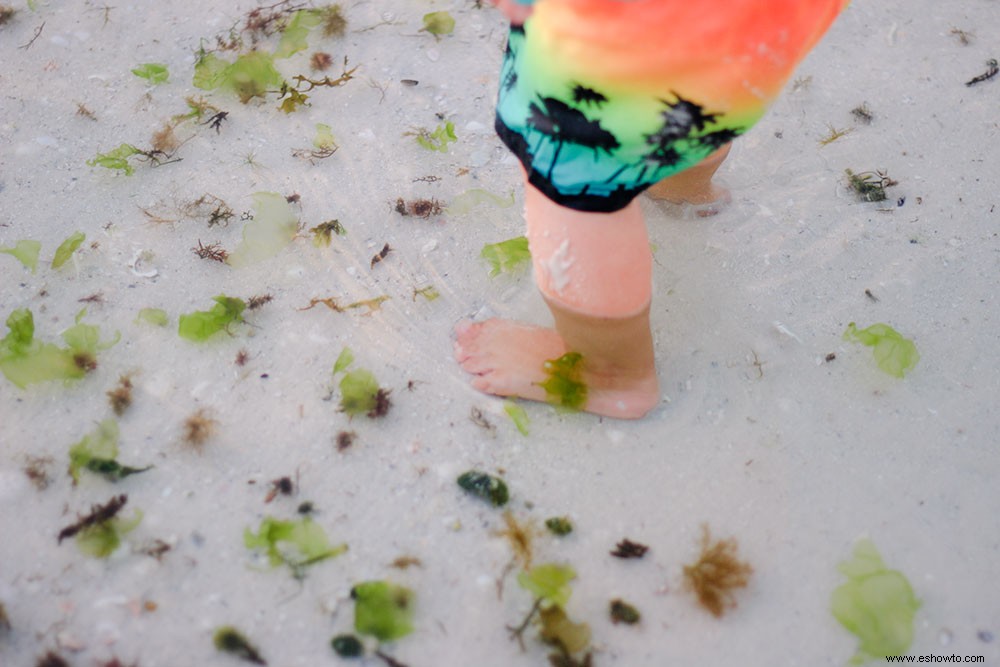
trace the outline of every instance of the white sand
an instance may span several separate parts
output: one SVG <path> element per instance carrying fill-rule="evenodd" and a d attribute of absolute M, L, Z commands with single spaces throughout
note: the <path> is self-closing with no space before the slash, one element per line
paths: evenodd
<path fill-rule="evenodd" d="M 0 634 L 0 666 L 20 667 L 53 649 L 74 665 L 94 665 L 113 656 L 142 667 L 238 664 L 212 648 L 212 629 L 231 623 L 251 637 L 272 666 L 338 664 L 328 639 L 352 626 L 351 585 L 385 577 L 416 590 L 416 630 L 385 649 L 410 667 L 544 665 L 546 649 L 529 631 L 524 653 L 503 629 L 525 615 L 531 599 L 508 575 L 499 600 L 495 583 L 512 557 L 499 512 L 459 491 L 454 478 L 468 468 L 501 471 L 511 490 L 510 509 L 522 522 L 569 514 L 577 530 L 564 540 L 538 534 L 535 562 L 569 562 L 578 572 L 568 613 L 592 626 L 596 665 L 841 665 L 857 644 L 829 613 L 830 592 L 843 580 L 836 569 L 862 535 L 872 537 L 887 562 L 907 575 L 921 601 L 911 653 L 1000 656 L 1000 493 L 997 271 L 1000 266 L 997 106 L 1000 78 L 967 88 L 963 82 L 984 71 L 1000 21 L 997 1 L 858 0 L 847 10 L 768 116 L 737 145 L 721 176 L 734 191 L 734 206 L 710 221 L 682 220 L 645 202 L 656 255 L 653 317 L 664 403 L 641 422 L 618 422 L 526 404 L 531 435 L 520 436 L 497 399 L 475 393 L 451 357 L 450 327 L 462 317 L 491 314 L 546 321 L 528 274 L 489 278 L 480 247 L 521 234 L 520 204 L 422 220 L 394 213 L 396 197 L 449 200 L 474 187 L 505 196 L 517 188 L 516 169 L 491 129 L 497 69 L 506 30 L 498 13 L 457 0 L 385 0 L 347 5 L 348 36 L 311 44 L 360 67 L 347 86 L 311 92 L 312 107 L 286 116 L 271 98 L 244 106 L 222 92 L 205 97 L 230 113 L 220 131 L 185 125 L 179 162 L 120 176 L 84 162 L 124 141 L 145 147 L 164 120 L 186 111 L 196 48 L 239 21 L 253 5 L 181 0 L 154 3 L 42 2 L 33 13 L 16 0 L 17 15 L 0 30 L 0 245 L 39 239 L 43 260 L 35 274 L 0 254 L 0 316 L 31 307 L 39 339 L 56 342 L 90 294 L 101 293 L 84 320 L 122 337 L 84 381 L 17 387 L 0 378 L 0 596 L 12 628 Z M 271 260 L 240 270 L 197 258 L 190 250 L 200 241 L 235 248 L 253 192 L 298 193 L 306 227 L 337 217 L 349 232 L 321 250 L 302 237 Z M 312 567 L 300 585 L 283 569 L 267 570 L 243 546 L 242 533 L 267 514 L 288 519 L 308 499 L 331 540 L 348 542 L 349 553 Z M 719 537 L 733 536 L 756 571 L 733 611 L 717 621 L 682 590 L 681 567 L 694 559 L 703 522 Z M 136 402 L 121 419 L 121 462 L 156 468 L 115 484 L 86 472 L 76 488 L 65 473 L 68 448 L 111 414 L 105 394 L 123 373 L 133 373 Z M 56 533 L 89 507 L 121 492 L 146 518 L 106 562 L 86 557 Z M 379 421 L 339 414 L 331 366 L 344 345 L 392 392 L 393 409 Z M 198 345 L 177 337 L 177 316 L 205 308 L 221 293 L 245 298 L 269 292 L 275 299 L 247 319 L 254 324 Z M 840 340 L 850 321 L 887 323 L 914 340 L 923 358 L 903 380 L 881 373 L 869 349 Z M 238 214 L 228 227 L 207 228 L 203 219 L 154 224 L 141 209 L 166 217 L 207 191 L 225 200 Z M 898 182 L 886 204 L 859 204 L 844 186 L 844 169 L 884 169 Z M 439 124 L 439 114 L 453 121 L 459 138 L 444 155 L 420 148 L 407 131 Z M 182 445 L 183 420 L 203 407 L 220 423 L 201 455 Z M 316 122 L 330 124 L 341 149 L 316 165 L 291 156 L 291 149 L 311 146 Z M 389 295 L 379 312 L 298 311 L 316 297 L 348 302 Z M 449 9 L 458 21 L 455 34 L 438 41 L 419 30 L 424 12 Z M 606 606 L 617 596 L 636 604 L 644 618 L 636 628 L 611 625 Z M 26 456 L 51 457 L 51 486 L 39 492 L 22 472 Z M 47 265 L 59 241 L 78 229 L 88 240 L 60 271 Z M 167 64 L 170 83 L 151 88 L 128 71 L 144 61 Z M 264 504 L 268 482 L 286 474 L 299 479 L 298 495 Z M 652 547 L 643 560 L 623 562 L 607 554 L 625 536 Z M 140 307 L 163 308 L 172 320 L 165 330 L 133 322 Z M 128 265 L 138 251 L 148 251 L 155 278 L 136 275 Z M 159 561 L 135 551 L 156 538 L 173 546 Z M 307 70 L 308 53 L 279 64 L 287 77 Z M 333 438 L 345 428 L 358 433 L 351 449 L 336 452 Z M 870 126 L 857 123 L 850 111 L 865 101 L 875 116 Z M 405 554 L 423 562 L 403 572 L 388 565 Z M 387 242 L 394 252 L 372 269 L 369 259 Z M 492 433 L 469 420 L 475 408 L 496 427 Z M 433 302 L 412 293 L 428 284 L 441 292 Z M 823 147 L 830 126 L 852 132 Z M 974 33 L 970 45 L 960 44 L 953 27 Z M 241 347 L 251 356 L 245 367 L 233 364 Z M 76 115 L 82 103 L 97 119 Z"/>

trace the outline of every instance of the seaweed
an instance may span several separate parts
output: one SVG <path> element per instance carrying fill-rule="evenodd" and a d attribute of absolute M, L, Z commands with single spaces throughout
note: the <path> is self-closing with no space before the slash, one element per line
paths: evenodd
<path fill-rule="evenodd" d="M 851 110 L 852 116 L 861 123 L 868 125 L 872 123 L 874 119 L 874 115 L 867 103 L 863 103 Z"/>
<path fill-rule="evenodd" d="M 522 524 L 517 521 L 511 512 L 507 509 L 502 516 L 506 528 L 497 532 L 496 536 L 505 537 L 510 545 L 513 552 L 514 563 L 519 563 L 524 570 L 530 569 L 533 556 L 533 538 L 536 532 L 532 523 L 528 522 Z"/>
<path fill-rule="evenodd" d="M 264 97 L 266 93 L 284 85 L 284 78 L 276 68 L 274 62 L 274 55 L 260 51 L 252 51 L 239 55 L 231 62 L 222 59 L 210 52 L 200 51 L 194 69 L 193 86 L 205 90 L 215 90 L 220 89 L 237 95 L 244 104 L 256 97 Z"/>
<path fill-rule="evenodd" d="M 492 244 L 485 244 L 479 255 L 491 265 L 490 278 L 495 277 L 501 273 L 513 271 L 531 259 L 528 240 L 524 235 Z"/>
<path fill-rule="evenodd" d="M 858 196 L 859 200 L 866 202 L 879 202 L 887 199 L 885 189 L 896 185 L 899 183 L 892 179 L 883 171 L 854 173 L 851 169 L 844 169 L 848 179 L 848 186 Z"/>
<path fill-rule="evenodd" d="M 333 58 L 329 53 L 323 52 L 314 52 L 310 59 L 310 66 L 313 70 L 320 71 L 326 71 L 333 63 Z"/>
<path fill-rule="evenodd" d="M 244 544 L 248 549 L 265 551 L 271 566 L 288 565 L 296 577 L 300 577 L 305 567 L 339 555 L 348 550 L 347 544 L 331 545 L 323 529 L 308 516 L 297 521 L 281 520 L 268 516 L 263 518 L 256 534 L 248 528 L 244 530 Z"/>
<path fill-rule="evenodd" d="M 967 88 L 991 79 L 1000 73 L 1000 66 L 997 59 L 992 58 L 986 61 L 986 71 L 983 73 L 965 82 Z"/>
<path fill-rule="evenodd" d="M 312 79 L 304 75 L 296 75 L 291 78 L 295 83 L 296 90 L 301 90 L 303 86 L 307 86 L 303 92 L 309 92 L 318 87 L 328 87 L 332 88 L 342 86 L 354 78 L 354 73 L 358 68 L 358 66 L 348 69 L 348 60 L 345 56 L 342 66 L 342 72 L 340 76 L 334 79 L 329 76 L 325 76 L 321 79 Z"/>
<path fill-rule="evenodd" d="M 248 639 L 233 626 L 224 626 L 216 629 L 213 635 L 213 644 L 218 651 L 230 654 L 245 661 L 259 665 L 266 665 L 267 663 L 260 654 L 258 649 L 250 643 Z"/>
<path fill-rule="evenodd" d="M 351 597 L 355 603 L 354 628 L 360 634 L 373 636 L 381 641 L 392 641 L 406 636 L 412 632 L 413 628 L 412 618 L 413 614 L 414 594 L 409 588 L 383 580 L 371 580 L 355 585 L 351 590 Z"/>
<path fill-rule="evenodd" d="M 392 405 L 389 397 L 390 391 L 380 387 L 375 377 L 370 371 L 363 369 L 357 369 L 345 373 L 339 384 L 341 394 L 340 409 L 351 416 L 365 414 L 370 418 L 383 417 Z"/>
<path fill-rule="evenodd" d="M 153 467 L 136 468 L 122 465 L 117 462 L 119 431 L 117 421 L 109 418 L 100 422 L 94 431 L 86 435 L 69 450 L 70 463 L 68 472 L 73 479 L 74 485 L 79 482 L 79 472 L 85 469 L 99 474 L 111 481 L 116 481 L 128 476 L 149 470 Z"/>
<path fill-rule="evenodd" d="M 0 371 L 18 387 L 23 388 L 32 383 L 55 380 L 73 380 L 82 378 L 97 366 L 96 352 L 109 348 L 119 340 L 120 333 L 112 341 L 100 342 L 100 333 L 98 327 L 81 323 L 86 311 L 82 309 L 76 317 L 74 325 L 63 332 L 62 336 L 67 345 L 64 349 L 50 343 L 42 343 L 34 338 L 34 321 L 32 312 L 27 308 L 14 310 L 7 319 L 8 333 L 0 342 Z"/>
<path fill-rule="evenodd" d="M 206 408 L 200 408 L 186 418 L 183 424 L 183 441 L 196 450 L 200 452 L 209 438 L 213 435 L 218 426 L 218 422 L 214 419 Z"/>
<path fill-rule="evenodd" d="M 551 664 L 574 664 L 571 654 L 581 652 L 589 646 L 591 633 L 587 624 L 574 622 L 566 615 L 565 608 L 572 593 L 570 583 L 577 575 L 570 566 L 551 563 L 546 563 L 519 573 L 517 579 L 519 586 L 533 595 L 536 601 L 524 620 L 518 627 L 507 626 L 512 638 L 516 638 L 523 645 L 522 635 L 537 612 L 541 639 L 557 648 L 558 653 L 550 657 Z M 584 657 L 585 664 L 589 664 L 589 658 Z"/>
<path fill-rule="evenodd" d="M 120 416 L 131 406 L 133 398 L 132 394 L 133 386 L 130 375 L 120 375 L 117 386 L 106 392 L 111 408 L 116 415 Z"/>
<path fill-rule="evenodd" d="M 228 257 L 227 262 L 235 268 L 242 268 L 275 256 L 292 241 L 298 230 L 298 219 L 293 208 L 283 195 L 272 192 L 257 192 L 252 195 L 255 213 L 244 226 L 242 241 Z"/>
<path fill-rule="evenodd" d="M 509 492 L 506 484 L 502 479 L 477 470 L 470 470 L 457 477 L 457 483 L 462 489 L 475 496 L 487 501 L 495 507 L 502 507 L 509 501 Z"/>
<path fill-rule="evenodd" d="M 302 9 L 294 12 L 282 29 L 279 43 L 274 53 L 274 58 L 286 58 L 308 48 L 307 38 L 310 31 L 322 23 L 323 17 L 319 10 L 309 9 Z"/>
<path fill-rule="evenodd" d="M 49 466 L 54 462 L 52 458 L 48 456 L 39 456 L 25 455 L 25 464 L 22 470 L 36 489 L 40 491 L 46 489 L 52 481 L 48 471 Z"/>
<path fill-rule="evenodd" d="M 442 35 L 452 34 L 455 27 L 455 20 L 449 12 L 445 11 L 437 11 L 428 13 L 423 16 L 423 26 L 421 30 L 429 33 L 439 40 Z"/>
<path fill-rule="evenodd" d="M 213 243 L 206 246 L 198 238 L 198 246 L 191 248 L 192 252 L 201 259 L 206 259 L 226 264 L 229 254 L 219 243 Z"/>
<path fill-rule="evenodd" d="M 147 307 L 139 310 L 135 322 L 148 324 L 161 327 L 166 326 L 169 322 L 169 318 L 167 314 L 163 309 Z"/>
<path fill-rule="evenodd" d="M 452 121 L 446 121 L 438 125 L 433 132 L 423 128 L 414 133 L 418 144 L 424 148 L 430 150 L 447 154 L 448 144 L 457 141 L 454 124 Z"/>
<path fill-rule="evenodd" d="M 342 452 L 351 447 L 356 438 L 356 433 L 352 431 L 339 431 L 335 438 L 335 444 L 338 452 Z"/>
<path fill-rule="evenodd" d="M 51 264 L 53 269 L 57 269 L 67 262 L 84 241 L 86 237 L 84 233 L 79 231 L 72 234 L 68 237 L 58 246 Z"/>
<path fill-rule="evenodd" d="M 127 495 L 122 494 L 111 498 L 106 504 L 92 506 L 89 514 L 79 518 L 77 522 L 62 529 L 59 533 L 57 542 L 60 543 L 65 539 L 73 537 L 81 551 L 88 555 L 99 558 L 107 557 L 117 549 L 121 541 L 121 536 L 133 530 L 142 519 L 142 514 L 138 509 L 131 520 L 122 519 L 118 514 L 128 501 Z"/>
<path fill-rule="evenodd" d="M 635 559 L 642 558 L 650 548 L 643 544 L 632 541 L 626 538 L 617 543 L 615 549 L 609 553 L 616 558 L 627 559 Z"/>
<path fill-rule="evenodd" d="M 331 647 L 338 656 L 345 658 L 359 657 L 363 655 L 364 651 L 364 647 L 360 641 L 355 635 L 349 634 L 341 634 L 331 638 Z"/>
<path fill-rule="evenodd" d="M 166 65 L 158 63 L 144 63 L 131 70 L 134 75 L 145 80 L 152 85 L 156 85 L 166 83 L 169 78 L 169 73 Z"/>
<path fill-rule="evenodd" d="M 829 134 L 818 141 L 821 147 L 825 146 L 852 132 L 854 128 L 838 129 L 829 124 L 828 125 Z"/>
<path fill-rule="evenodd" d="M 16 245 L 12 247 L 0 247 L 0 253 L 11 255 L 20 261 L 24 267 L 29 268 L 33 274 L 36 271 L 38 258 L 41 246 L 40 241 L 26 239 L 17 241 Z"/>
<path fill-rule="evenodd" d="M 445 210 L 442 206 L 442 202 L 434 198 L 429 199 L 423 198 L 407 201 L 400 197 L 396 201 L 394 208 L 396 212 L 403 216 L 413 216 L 426 219 L 432 216 L 441 214 Z"/>
<path fill-rule="evenodd" d="M 106 153 L 98 153 L 93 159 L 85 161 L 88 166 L 99 166 L 109 169 L 121 171 L 124 175 L 129 176 L 134 173 L 134 168 L 129 161 L 132 157 L 150 162 L 154 167 L 179 161 L 179 159 L 173 159 L 170 153 L 154 148 L 147 150 L 140 149 L 131 144 L 122 142 L 118 147 Z"/>
<path fill-rule="evenodd" d="M 270 481 L 270 488 L 264 500 L 265 504 L 271 502 L 279 495 L 292 496 L 295 492 L 295 483 L 288 475 L 283 477 Z"/>
<path fill-rule="evenodd" d="M 313 236 L 313 245 L 316 247 L 328 247 L 331 243 L 333 234 L 340 236 L 346 236 L 346 230 L 338 219 L 332 219 L 309 229 L 309 231 Z"/>
<path fill-rule="evenodd" d="M 878 367 L 883 371 L 898 378 L 902 378 L 906 372 L 913 369 L 920 359 L 915 344 L 888 325 L 883 323 L 877 323 L 859 331 L 855 323 L 851 322 L 843 335 L 844 340 L 860 343 L 873 348 L 873 354 Z"/>
<path fill-rule="evenodd" d="M 515 201 L 513 190 L 505 198 L 480 188 L 473 188 L 459 194 L 447 205 L 447 212 L 451 215 L 463 215 L 477 207 L 484 204 L 504 209 L 513 206 Z"/>
<path fill-rule="evenodd" d="M 615 599 L 610 602 L 609 609 L 609 615 L 613 624 L 623 623 L 627 625 L 633 625 L 637 623 L 641 620 L 641 614 L 634 606 L 620 599 Z"/>
<path fill-rule="evenodd" d="M 849 580 L 835 589 L 831 597 L 831 611 L 836 619 L 859 640 L 858 650 L 849 663 L 859 665 L 869 660 L 906 654 L 912 642 L 914 616 L 920 605 L 907 578 L 901 573 L 886 566 L 871 540 L 865 539 L 858 542 L 855 546 L 852 560 L 838 565 L 839 570 Z"/>
<path fill-rule="evenodd" d="M 529 427 L 530 421 L 525 410 L 519 405 L 511 401 L 505 401 L 503 405 L 504 411 L 513 422 L 518 431 L 524 436 L 529 436 Z"/>
<path fill-rule="evenodd" d="M 372 269 L 377 264 L 384 260 L 388 255 L 393 250 L 388 243 L 385 243 L 381 250 L 377 254 L 372 257 L 370 265 Z"/>
<path fill-rule="evenodd" d="M 735 539 L 719 540 L 712 541 L 708 526 L 703 524 L 700 545 L 701 552 L 697 560 L 683 568 L 685 587 L 696 595 L 700 605 L 716 617 L 721 617 L 727 608 L 734 608 L 736 604 L 733 590 L 747 587 L 753 568 L 748 564 L 737 559 L 737 543 Z"/>
<path fill-rule="evenodd" d="M 210 310 L 181 314 L 179 318 L 178 333 L 182 338 L 196 342 L 204 342 L 220 331 L 229 332 L 229 328 L 233 323 L 244 322 L 242 314 L 246 307 L 246 303 L 241 299 L 224 295 L 213 297 L 215 304 Z"/>
<path fill-rule="evenodd" d="M 571 520 L 567 517 L 552 517 L 546 520 L 545 523 L 546 528 L 553 534 L 561 537 L 570 534 L 573 530 L 573 526 Z"/>
<path fill-rule="evenodd" d="M 292 155 L 296 157 L 306 158 L 311 161 L 317 159 L 324 159 L 329 157 L 336 153 L 339 147 L 336 142 L 329 125 L 321 123 L 316 123 L 316 135 L 313 140 L 313 148 L 309 149 L 292 149 Z"/>
<path fill-rule="evenodd" d="M 432 285 L 428 285 L 419 289 L 417 288 L 413 288 L 412 300 L 415 301 L 417 296 L 421 296 L 428 301 L 433 301 L 437 299 L 441 296 L 440 292 Z"/>
<path fill-rule="evenodd" d="M 537 384 L 546 392 L 548 402 L 567 411 L 578 411 L 585 406 L 587 399 L 587 386 L 583 383 L 581 375 L 583 356 L 575 352 L 569 352 L 558 358 L 544 361 L 543 369 L 549 377 L 545 382 Z"/>

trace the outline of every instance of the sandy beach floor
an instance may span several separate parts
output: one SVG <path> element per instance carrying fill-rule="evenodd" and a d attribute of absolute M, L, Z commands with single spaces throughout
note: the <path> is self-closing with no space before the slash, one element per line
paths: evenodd
<path fill-rule="evenodd" d="M 454 323 L 494 315 L 546 323 L 548 315 L 525 267 L 491 277 L 482 247 L 524 234 L 517 169 L 491 128 L 506 25 L 497 11 L 468 0 L 377 0 L 343 3 L 344 35 L 308 34 L 308 49 L 274 62 L 283 77 L 349 79 L 305 91 L 307 103 L 286 114 L 276 92 L 243 103 L 231 92 L 194 87 L 197 53 L 242 27 L 254 3 L 181 0 L 107 4 L 98 1 L 12 0 L 13 15 L 0 27 L 0 247 L 39 241 L 36 269 L 0 253 L 0 319 L 29 308 L 37 340 L 58 345 L 79 316 L 110 342 L 83 379 L 18 385 L 0 376 L 0 666 L 33 666 L 50 651 L 70 665 L 238 665 L 212 645 L 216 629 L 230 624 L 248 636 L 270 666 L 350 665 L 330 649 L 331 636 L 354 631 L 354 585 L 382 579 L 411 589 L 414 630 L 380 649 L 407 667 L 546 665 L 552 652 L 529 626 L 522 646 L 509 635 L 534 604 L 516 576 L 527 565 L 515 547 L 530 545 L 531 564 L 560 563 L 576 572 L 565 614 L 589 626 L 593 665 L 845 665 L 858 642 L 830 613 L 831 594 L 847 579 L 838 570 L 859 539 L 870 538 L 889 567 L 905 574 L 919 601 L 909 655 L 981 656 L 1000 665 L 1000 492 L 1000 324 L 999 77 L 966 86 L 995 57 L 1000 2 L 854 1 L 762 122 L 738 142 L 719 176 L 735 199 L 722 214 L 700 221 L 644 200 L 655 256 L 653 323 L 663 402 L 643 421 L 621 422 L 522 402 L 527 434 L 507 415 L 508 402 L 475 392 L 451 355 Z M 707 612 L 685 586 L 684 567 L 698 560 L 703 527 L 735 544 L 753 573 L 720 619 Z M 306 511 L 342 554 L 291 572 L 245 546 L 245 530 L 257 532 L 266 517 L 299 522 Z M 123 494 L 143 518 L 108 559 L 92 558 L 58 535 L 92 507 Z M 153 469 L 114 482 L 86 469 L 73 484 L 69 451 L 108 419 L 117 425 L 120 464 Z M 870 348 L 841 338 L 850 324 L 888 324 L 915 344 L 921 360 L 901 379 L 879 370 Z M 392 406 L 378 418 L 341 412 L 343 370 L 332 370 L 345 347 L 387 393 Z M 210 309 L 219 295 L 264 302 L 205 343 L 179 337 L 180 316 Z M 270 206 L 300 228 L 244 267 L 198 257 L 198 246 L 240 255 Z M 455 478 L 476 469 L 504 479 L 511 497 L 503 510 L 462 491 Z M 884 202 L 863 202 L 847 187 L 846 171 L 881 172 L 895 181 Z M 126 142 L 154 156 L 128 158 L 133 174 L 86 163 Z M 454 32 L 436 38 L 423 29 L 423 16 L 438 10 L 455 18 Z M 636 625 L 613 623 L 607 609 L 618 598 L 642 612 Z M 108 400 L 123 375 L 131 379 L 131 405 L 118 417 Z M 86 238 L 61 267 L 51 266 L 58 245 L 78 231 Z M 642 558 L 620 559 L 609 554 L 625 538 L 650 547 Z M 145 63 L 164 64 L 170 78 L 157 85 L 131 72 Z M 456 139 L 432 151 L 418 142 L 451 122 Z M 399 214 L 397 200 L 433 200 L 429 216 Z M 555 515 L 572 519 L 573 533 L 557 538 L 543 527 Z M 209 422 L 203 441 L 191 443 L 193 415 Z M 204 100 L 203 116 L 184 120 L 190 98 Z M 140 319 L 143 308 L 163 311 L 165 327 Z M 315 52 L 330 54 L 328 71 L 309 68 Z M 335 219 L 327 246 L 311 230 Z"/>

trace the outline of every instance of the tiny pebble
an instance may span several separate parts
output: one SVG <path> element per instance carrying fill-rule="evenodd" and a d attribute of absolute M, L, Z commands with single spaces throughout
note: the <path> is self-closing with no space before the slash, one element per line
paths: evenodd
<path fill-rule="evenodd" d="M 977 638 L 984 643 L 988 643 L 993 641 L 994 637 L 993 633 L 989 631 L 985 630 L 981 630 L 977 632 Z"/>

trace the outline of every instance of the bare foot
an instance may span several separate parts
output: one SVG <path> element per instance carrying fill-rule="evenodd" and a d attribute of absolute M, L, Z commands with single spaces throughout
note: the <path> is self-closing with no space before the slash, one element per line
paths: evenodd
<path fill-rule="evenodd" d="M 542 384 L 549 378 L 543 367 L 545 361 L 560 357 L 569 351 L 557 331 L 500 319 L 491 319 L 483 322 L 461 321 L 456 327 L 455 357 L 465 371 L 475 375 L 471 385 L 479 391 L 502 396 L 514 396 L 541 402 L 550 402 Z M 644 377 L 627 377 L 613 372 L 591 373 L 584 367 L 581 378 L 587 389 L 587 399 L 583 409 L 591 413 L 618 418 L 633 419 L 642 417 L 660 401 L 655 371 L 651 368 Z"/>

